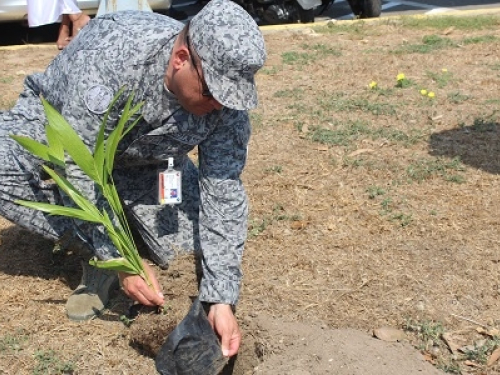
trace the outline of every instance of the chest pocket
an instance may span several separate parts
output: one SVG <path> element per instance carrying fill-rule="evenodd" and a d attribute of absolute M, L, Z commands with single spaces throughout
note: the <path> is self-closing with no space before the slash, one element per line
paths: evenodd
<path fill-rule="evenodd" d="M 176 164 L 182 160 L 193 148 L 204 140 L 210 132 L 210 129 L 205 118 L 201 118 L 190 115 L 183 110 L 179 110 L 171 116 L 160 126 L 139 137 L 131 143 L 117 159 L 117 167 L 163 164 L 169 157 L 173 157 Z"/>

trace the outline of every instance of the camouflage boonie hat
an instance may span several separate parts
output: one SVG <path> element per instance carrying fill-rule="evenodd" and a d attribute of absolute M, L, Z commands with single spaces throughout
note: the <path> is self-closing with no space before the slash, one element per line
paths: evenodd
<path fill-rule="evenodd" d="M 190 20 L 189 31 L 189 36 L 192 45 L 202 61 L 201 65 L 206 83 L 214 98 L 223 105 L 231 109 L 244 110 L 255 108 L 258 104 L 254 75 L 264 64 L 266 57 L 266 52 L 263 36 L 253 18 L 241 7 L 230 0 L 210 0 L 201 11 Z"/>

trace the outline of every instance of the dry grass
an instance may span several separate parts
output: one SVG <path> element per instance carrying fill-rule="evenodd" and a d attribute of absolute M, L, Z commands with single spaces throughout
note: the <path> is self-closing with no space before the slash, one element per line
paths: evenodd
<path fill-rule="evenodd" d="M 248 165 L 243 176 L 251 203 L 250 227 L 244 262 L 245 279 L 238 314 L 245 328 L 247 319 L 257 312 L 308 323 L 319 322 L 330 327 L 353 328 L 368 331 L 384 324 L 412 331 L 412 343 L 428 355 L 427 359 L 450 373 L 498 374 L 500 367 L 483 364 L 499 340 L 492 328 L 500 328 L 499 274 L 500 174 L 499 149 L 500 18 L 493 16 L 435 22 L 424 20 L 419 24 L 405 19 L 374 23 L 340 24 L 310 32 L 286 32 L 266 34 L 269 60 L 258 78 L 261 107 L 252 113 L 254 126 Z M 104 318 L 81 324 L 69 322 L 64 317 L 64 301 L 75 281 L 77 265 L 54 267 L 50 255 L 40 258 L 39 252 L 51 246 L 4 221 L 1 234 L 0 279 L 4 309 L 1 314 L 0 363 L 6 366 L 0 373 L 33 374 L 41 358 L 34 356 L 39 349 L 52 350 L 60 362 L 73 364 L 75 373 L 118 373 L 151 374 L 152 361 L 129 346 L 129 332 L 117 319 L 121 305 L 111 309 Z M 0 77 L 14 77 L 0 81 L 0 103 L 5 109 L 20 89 L 19 61 L 26 73 L 44 66 L 50 56 L 28 63 L 27 54 L 40 55 L 40 51 L 0 51 L 2 62 Z M 180 271 L 178 279 L 163 274 L 164 287 L 179 297 L 187 284 L 194 285 L 192 262 L 184 260 L 171 266 Z M 439 334 L 428 342 L 437 326 L 464 339 L 474 353 L 458 352 L 454 359 Z M 398 73 L 404 73 L 408 81 L 407 87 L 396 87 Z M 422 88 L 436 93 L 433 99 L 419 93 Z M 481 326 L 489 328 L 488 333 L 471 330 Z M 378 82 L 377 90 L 367 87 L 372 80 Z M 176 310 L 181 317 L 188 303 Z"/>

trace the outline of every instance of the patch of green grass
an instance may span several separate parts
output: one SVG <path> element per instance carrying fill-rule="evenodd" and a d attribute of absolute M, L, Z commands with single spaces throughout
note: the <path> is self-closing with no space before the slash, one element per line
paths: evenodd
<path fill-rule="evenodd" d="M 286 108 L 292 110 L 293 110 L 299 113 L 308 113 L 311 109 L 311 107 L 303 103 L 299 102 L 295 102 L 295 103 L 288 104 Z"/>
<path fill-rule="evenodd" d="M 302 220 L 302 215 L 298 214 L 282 214 L 275 216 L 275 218 L 274 219 L 278 221 L 295 221 Z"/>
<path fill-rule="evenodd" d="M 379 96 L 384 97 L 388 97 L 393 95 L 395 91 L 395 89 L 393 88 L 384 88 L 377 86 L 374 90 L 373 88 L 373 92 L 377 93 Z"/>
<path fill-rule="evenodd" d="M 439 322 L 431 321 L 427 320 L 421 321 L 414 321 L 413 319 L 409 319 L 404 323 L 403 328 L 404 330 L 416 333 L 417 337 L 424 342 L 431 340 L 436 343 L 442 340 L 442 335 L 445 331 L 444 326 Z"/>
<path fill-rule="evenodd" d="M 464 351 L 465 359 L 481 364 L 486 364 L 489 357 L 494 350 L 499 347 L 500 343 L 498 339 L 487 339 L 482 345 L 474 344 L 472 348 L 465 349 Z"/>
<path fill-rule="evenodd" d="M 29 336 L 23 330 L 19 330 L 13 335 L 6 335 L 0 338 L 0 353 L 7 352 L 18 351 L 22 349 L 22 344 L 28 340 Z"/>
<path fill-rule="evenodd" d="M 484 101 L 484 104 L 487 105 L 499 105 L 500 103 L 500 99 L 488 99 Z"/>
<path fill-rule="evenodd" d="M 493 35 L 484 35 L 482 36 L 478 36 L 470 37 L 463 39 L 462 44 L 466 45 L 471 44 L 490 43 L 498 42 L 499 38 Z"/>
<path fill-rule="evenodd" d="M 320 107 L 328 111 L 347 111 L 351 112 L 357 110 L 374 114 L 375 115 L 396 115 L 397 104 L 374 102 L 370 100 L 362 98 L 344 98 L 340 95 L 332 97 L 328 97 L 326 93 L 325 96 L 320 96 L 318 103 Z"/>
<path fill-rule="evenodd" d="M 346 167 L 350 166 L 351 167 L 372 167 L 373 165 L 373 161 L 367 160 L 360 157 L 354 158 L 345 157 L 343 160 L 343 166 Z"/>
<path fill-rule="evenodd" d="M 280 165 L 277 165 L 269 167 L 264 170 L 267 173 L 278 173 L 278 174 L 282 172 L 283 171 L 283 167 Z"/>
<path fill-rule="evenodd" d="M 398 79 L 395 85 L 396 88 L 405 88 L 410 87 L 415 85 L 415 82 L 412 80 L 405 77 L 406 78 Z"/>
<path fill-rule="evenodd" d="M 471 98 L 469 95 L 463 94 L 459 92 L 451 92 L 447 94 L 447 98 L 451 103 L 458 104 L 468 100 Z"/>
<path fill-rule="evenodd" d="M 276 91 L 273 95 L 273 97 L 280 98 L 292 98 L 296 100 L 302 100 L 304 95 L 304 90 L 302 89 L 297 89 L 293 88 L 295 89 L 288 89 L 280 90 Z"/>
<path fill-rule="evenodd" d="M 316 126 L 310 128 L 307 134 L 307 138 L 314 142 L 336 146 L 350 146 L 356 141 L 365 138 L 369 138 L 373 140 L 384 139 L 401 144 L 406 147 L 416 144 L 426 136 L 421 129 L 411 129 L 409 134 L 399 130 L 388 127 L 372 128 L 365 122 L 358 120 L 356 121 L 349 121 L 345 123 L 341 123 L 331 124 L 334 128 L 328 128 Z"/>
<path fill-rule="evenodd" d="M 440 50 L 457 46 L 457 44 L 449 38 L 438 36 L 440 35 L 428 35 L 423 37 L 422 44 L 406 44 L 391 52 L 397 54 L 417 53 L 424 54 L 434 52 Z"/>
<path fill-rule="evenodd" d="M 463 183 L 466 179 L 464 177 L 450 172 L 451 170 L 456 172 L 465 170 L 465 168 L 461 162 L 459 157 L 457 157 L 449 161 L 448 161 L 443 158 L 429 159 L 420 159 L 409 165 L 406 170 L 407 176 L 412 180 L 419 182 L 430 179 L 433 176 L 440 176 L 447 181 L 459 183 Z"/>
<path fill-rule="evenodd" d="M 251 219 L 249 222 L 248 237 L 250 238 L 255 237 L 261 234 L 271 222 L 269 218 L 264 218 L 262 219 Z"/>
<path fill-rule="evenodd" d="M 492 43 L 496 42 L 500 39 L 494 35 L 489 35 L 477 36 L 465 38 L 459 43 L 455 42 L 449 38 L 438 36 L 440 35 L 429 35 L 423 37 L 421 45 L 412 45 L 406 46 L 411 52 L 422 53 L 427 53 L 447 48 L 456 47 L 460 45 L 464 45 L 484 43 Z"/>
<path fill-rule="evenodd" d="M 406 147 L 417 143 L 427 137 L 421 129 L 411 129 L 409 133 L 396 129 L 388 127 L 383 127 L 372 130 L 372 139 L 386 139 L 403 145 Z"/>
<path fill-rule="evenodd" d="M 489 116 L 491 117 L 479 118 L 475 118 L 473 123 L 470 127 L 470 130 L 480 133 L 488 132 L 492 132 L 496 130 L 498 126 L 498 124 L 497 120 L 492 117 L 494 116 Z"/>
<path fill-rule="evenodd" d="M 451 81 L 453 77 L 452 73 L 448 72 L 448 71 L 436 73 L 435 72 L 427 71 L 426 74 L 429 77 L 437 84 L 438 88 L 442 88 L 446 86 Z"/>
<path fill-rule="evenodd" d="M 279 203 L 273 204 L 272 214 L 266 215 L 263 218 L 259 219 L 254 218 L 249 220 L 248 239 L 258 236 L 265 231 L 267 227 L 277 221 L 293 221 L 302 220 L 302 215 L 299 213 L 287 213 L 283 205 Z"/>
<path fill-rule="evenodd" d="M 354 122 L 350 122 L 336 129 L 328 129 L 320 127 L 312 127 L 307 134 L 307 136 L 311 141 L 330 145 L 347 146 L 357 139 L 361 136 L 370 134 L 371 131 L 365 123 L 360 121 L 356 121 Z"/>
<path fill-rule="evenodd" d="M 423 18 L 403 17 L 401 19 L 403 26 L 408 27 L 421 29 L 434 28 L 432 29 L 444 30 L 450 28 L 461 30 L 478 30 L 495 28 L 500 25 L 500 18 L 496 16 L 482 15 L 478 16 L 465 17 L 449 16 L 444 16 Z"/>
<path fill-rule="evenodd" d="M 330 34 L 347 34 L 354 35 L 363 36 L 371 30 L 362 22 L 355 22 L 357 23 L 348 24 L 344 23 L 340 24 L 332 23 L 327 24 L 326 26 L 314 27 L 314 30 L 319 33 Z"/>
<path fill-rule="evenodd" d="M 258 71 L 260 72 L 258 73 L 269 75 L 273 75 L 277 74 L 280 70 L 277 66 L 273 66 L 269 67 L 264 67 Z"/>
<path fill-rule="evenodd" d="M 436 368 L 446 373 L 457 374 L 461 375 L 461 369 L 459 363 L 456 362 L 458 361 L 453 360 L 449 361 L 445 361 L 441 359 L 442 360 L 438 360 L 436 364 Z"/>
<path fill-rule="evenodd" d="M 491 69 L 497 71 L 495 70 L 500 70 L 500 63 L 497 63 L 489 65 Z"/>
<path fill-rule="evenodd" d="M 396 221 L 398 222 L 400 226 L 404 227 L 409 225 L 412 221 L 412 216 L 411 214 L 397 213 L 390 216 L 390 218 L 391 221 Z"/>
<path fill-rule="evenodd" d="M 335 56 L 341 56 L 342 52 L 339 50 L 320 43 L 319 43 L 311 45 L 307 44 L 302 44 L 302 48 L 308 51 L 311 51 L 315 53 L 316 57 Z"/>
<path fill-rule="evenodd" d="M 300 220 L 302 219 L 302 215 L 295 213 L 297 214 L 289 214 L 285 212 L 285 207 L 281 204 L 278 203 L 273 206 L 273 220 L 280 221 L 295 221 Z"/>
<path fill-rule="evenodd" d="M 312 54 L 306 52 L 288 51 L 290 52 L 286 52 L 282 53 L 282 60 L 283 64 L 290 65 L 300 66 L 307 65 L 315 61 L 316 57 Z"/>
<path fill-rule="evenodd" d="M 378 196 L 383 195 L 386 193 L 384 189 L 380 187 L 376 186 L 369 186 L 366 190 L 366 191 L 368 194 L 369 199 L 374 199 Z"/>
<path fill-rule="evenodd" d="M 384 215 L 392 211 L 392 198 L 390 197 L 386 197 L 381 203 L 382 211 L 382 215 Z"/>
<path fill-rule="evenodd" d="M 10 76 L 6 76 L 4 77 L 0 77 L 0 83 L 5 84 L 10 84 L 14 81 L 14 77 Z"/>
<path fill-rule="evenodd" d="M 447 181 L 459 184 L 465 183 L 466 181 L 465 177 L 461 175 L 455 174 L 447 174 L 442 177 Z"/>
<path fill-rule="evenodd" d="M 257 128 L 262 126 L 263 122 L 263 116 L 261 113 L 254 111 L 249 111 L 249 117 L 252 127 Z"/>
<path fill-rule="evenodd" d="M 59 359 L 54 350 L 40 350 L 35 353 L 34 357 L 37 363 L 33 371 L 33 375 L 46 375 L 73 374 L 75 370 L 75 364 L 72 362 L 66 362 Z"/>

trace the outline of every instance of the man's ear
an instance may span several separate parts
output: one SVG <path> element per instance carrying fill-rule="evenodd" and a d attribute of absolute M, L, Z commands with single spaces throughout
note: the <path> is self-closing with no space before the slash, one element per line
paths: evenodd
<path fill-rule="evenodd" d="M 173 52 L 172 60 L 173 64 L 174 69 L 179 69 L 187 62 L 189 62 L 189 53 L 188 48 L 184 45 L 182 45 L 178 47 Z"/>

